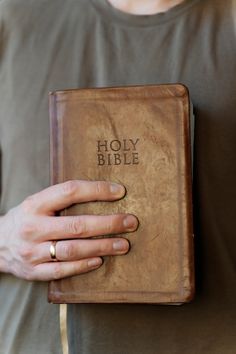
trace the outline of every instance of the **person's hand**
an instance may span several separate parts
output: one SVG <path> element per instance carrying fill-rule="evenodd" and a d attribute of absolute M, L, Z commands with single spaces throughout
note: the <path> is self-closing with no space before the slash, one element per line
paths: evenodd
<path fill-rule="evenodd" d="M 0 218 L 0 271 L 14 274 L 15 276 L 25 279 L 46 281 L 84 273 L 97 268 L 102 264 L 102 256 L 109 255 L 119 255 L 127 253 L 129 249 L 129 242 L 123 238 L 103 238 L 87 239 L 93 236 L 107 235 L 133 231 L 137 228 L 138 222 L 135 216 L 128 214 L 123 214 L 99 216 L 95 215 L 67 216 L 55 216 L 55 213 L 73 204 L 90 201 L 112 201 L 122 198 L 126 192 L 123 186 L 107 182 L 95 181 L 68 181 L 48 188 L 27 198 L 18 206 L 10 210 L 7 214 Z M 50 249 L 56 252 L 56 261 L 53 261 Z M 53 241 L 57 241 L 55 247 Z"/>

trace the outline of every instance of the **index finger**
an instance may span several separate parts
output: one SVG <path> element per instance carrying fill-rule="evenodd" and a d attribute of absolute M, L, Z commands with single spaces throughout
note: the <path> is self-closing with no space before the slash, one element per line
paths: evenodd
<path fill-rule="evenodd" d="M 47 188 L 35 194 L 28 198 L 32 206 L 33 211 L 40 213 L 44 213 L 51 214 L 55 212 L 63 209 L 72 205 L 72 204 L 93 201 L 111 201 L 115 200 L 120 199 L 125 195 L 125 189 L 122 185 L 115 183 L 104 181 L 96 181 L 74 180 L 64 182 Z"/>

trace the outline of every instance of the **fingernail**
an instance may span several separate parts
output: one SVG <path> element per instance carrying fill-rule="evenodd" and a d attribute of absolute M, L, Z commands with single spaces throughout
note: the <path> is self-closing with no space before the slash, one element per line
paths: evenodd
<path fill-rule="evenodd" d="M 97 267 L 102 264 L 102 259 L 96 258 L 94 259 L 92 259 L 88 260 L 88 267 L 90 268 Z"/>
<path fill-rule="evenodd" d="M 127 241 L 123 240 L 117 240 L 113 242 L 113 249 L 116 251 L 127 251 L 129 247 L 129 245 Z"/>
<path fill-rule="evenodd" d="M 125 190 L 124 186 L 114 183 L 111 183 L 110 185 L 110 189 L 111 193 L 116 195 L 120 196 L 124 195 L 125 191 Z"/>
<path fill-rule="evenodd" d="M 134 231 L 137 227 L 138 224 L 137 219 L 136 217 L 132 215 L 129 215 L 124 218 L 123 223 L 127 231 Z"/>

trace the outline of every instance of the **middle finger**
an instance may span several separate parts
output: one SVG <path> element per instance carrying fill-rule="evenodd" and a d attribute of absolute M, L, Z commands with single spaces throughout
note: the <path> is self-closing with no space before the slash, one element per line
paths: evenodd
<path fill-rule="evenodd" d="M 116 214 L 114 215 L 84 215 L 78 216 L 56 217 L 46 217 L 44 221 L 41 225 L 41 229 L 42 235 L 41 237 L 43 241 L 54 240 L 68 239 L 75 238 L 86 238 L 96 236 L 104 235 L 115 234 L 134 231 L 138 226 L 138 220 L 134 215 L 130 214 Z"/>

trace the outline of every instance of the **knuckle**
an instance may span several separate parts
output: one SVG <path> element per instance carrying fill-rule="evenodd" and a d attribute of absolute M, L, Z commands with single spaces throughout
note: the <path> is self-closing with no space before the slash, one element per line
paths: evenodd
<path fill-rule="evenodd" d="M 35 279 L 34 275 L 32 273 L 25 271 L 23 275 L 23 278 L 28 281 L 34 281 Z"/>
<path fill-rule="evenodd" d="M 64 277 L 64 273 L 60 262 L 55 262 L 53 270 L 52 279 L 56 280 L 59 279 L 63 278 Z"/>
<path fill-rule="evenodd" d="M 31 261 L 33 257 L 33 250 L 32 246 L 26 245 L 25 246 L 24 244 L 20 246 L 18 251 L 19 253 L 20 258 L 25 262 L 27 262 L 27 263 Z"/>
<path fill-rule="evenodd" d="M 35 206 L 34 196 L 30 196 L 26 198 L 21 204 L 22 210 L 27 214 L 32 213 L 33 210 L 34 212 Z"/>
<path fill-rule="evenodd" d="M 73 273 L 76 274 L 81 274 L 87 272 L 89 269 L 88 262 L 85 260 L 81 260 L 81 261 L 73 265 Z"/>
<path fill-rule="evenodd" d="M 63 195 L 69 198 L 73 198 L 77 192 L 78 190 L 78 185 L 77 181 L 73 180 L 69 180 L 64 183 L 62 183 L 62 191 Z"/>
<path fill-rule="evenodd" d="M 107 254 L 111 251 L 112 247 L 111 242 L 113 241 L 109 240 L 101 240 L 100 245 L 100 254 L 105 255 Z"/>
<path fill-rule="evenodd" d="M 32 238 L 32 237 L 36 232 L 36 227 L 34 223 L 32 222 L 26 221 L 22 223 L 19 228 L 19 232 L 20 236 L 24 239 Z"/>
<path fill-rule="evenodd" d="M 114 221 L 112 217 L 109 217 L 105 225 L 106 230 L 106 234 L 110 234 L 114 232 Z"/>
<path fill-rule="evenodd" d="M 100 181 L 96 181 L 94 182 L 95 184 L 95 193 L 97 197 L 101 197 L 102 193 L 103 195 L 104 187 L 104 182 Z"/>
<path fill-rule="evenodd" d="M 72 260 L 74 258 L 75 254 L 75 250 L 73 244 L 70 242 L 66 242 L 64 243 L 59 247 L 61 247 L 60 254 L 61 252 L 61 257 L 66 260 Z"/>
<path fill-rule="evenodd" d="M 85 233 L 86 229 L 85 224 L 82 219 L 83 218 L 78 218 L 74 217 L 73 219 L 73 216 L 69 222 L 68 222 L 67 226 L 67 230 L 69 234 L 71 234 L 81 236 Z"/>

